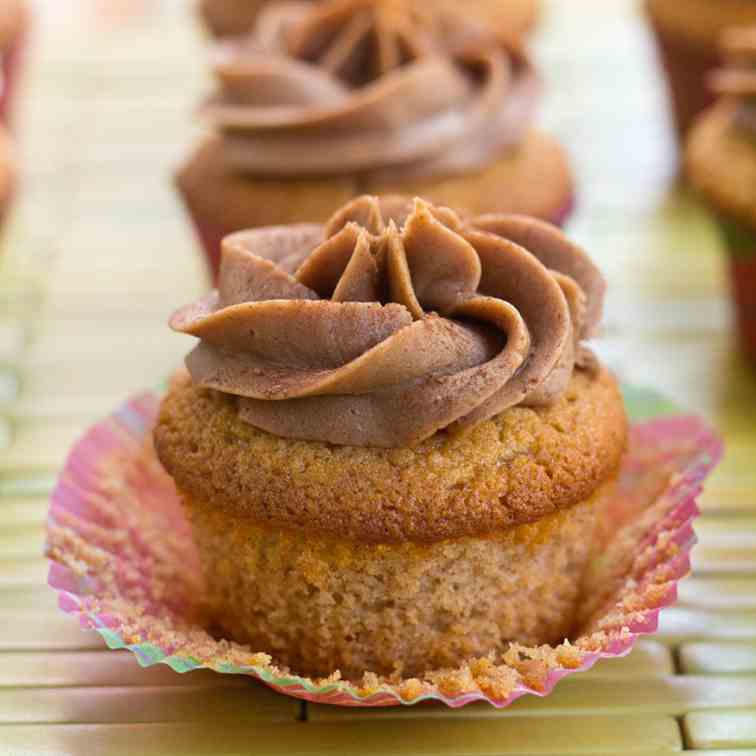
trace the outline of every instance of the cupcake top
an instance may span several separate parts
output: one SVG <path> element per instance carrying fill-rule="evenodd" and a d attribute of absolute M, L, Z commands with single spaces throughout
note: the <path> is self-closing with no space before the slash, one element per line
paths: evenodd
<path fill-rule="evenodd" d="M 363 172 L 399 172 L 403 175 L 450 174 L 477 169 L 520 142 L 530 123 L 538 89 L 537 80 L 527 58 L 471 20 L 461 4 L 458 10 L 441 9 L 422 0 L 330 0 L 321 3 L 281 2 L 267 5 L 248 37 L 219 44 L 213 59 L 219 90 L 203 107 L 204 117 L 222 138 L 224 160 L 231 170 L 269 176 L 325 176 Z"/>
<path fill-rule="evenodd" d="M 756 26 L 729 29 L 723 34 L 721 40 L 721 47 L 724 64 L 722 68 L 711 75 L 711 86 L 715 93 L 736 103 L 735 119 L 738 125 L 756 133 Z"/>
<path fill-rule="evenodd" d="M 553 403 L 563 394 L 575 368 L 590 368 L 594 360 L 581 342 L 595 333 L 600 321 L 605 283 L 588 256 L 550 224 L 521 216 L 497 215 L 468 218 L 417 199 L 363 196 L 338 211 L 325 226 L 299 225 L 240 232 L 224 240 L 218 290 L 175 313 L 170 327 L 201 340 L 186 360 L 194 383 L 236 397 L 239 417 L 256 427 L 282 437 L 357 446 L 410 447 L 442 430 L 465 429 L 516 405 L 536 406 Z"/>

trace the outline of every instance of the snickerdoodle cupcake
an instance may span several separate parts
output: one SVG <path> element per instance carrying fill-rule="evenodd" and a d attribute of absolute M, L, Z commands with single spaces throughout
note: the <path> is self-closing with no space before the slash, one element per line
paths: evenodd
<path fill-rule="evenodd" d="M 706 82 L 707 75 L 720 63 L 719 48 L 719 35 L 727 28 L 756 24 L 756 2 L 752 0 L 645 0 L 647 12 L 655 33 L 661 61 L 666 70 L 674 118 L 680 136 L 684 137 L 696 116 L 714 101 Z"/>
<path fill-rule="evenodd" d="M 238 230 L 262 226 L 327 220 L 332 208 L 363 192 L 417 194 L 446 205 L 465 208 L 472 213 L 517 212 L 561 223 L 572 205 L 573 184 L 565 153 L 555 140 L 531 127 L 540 86 L 530 62 L 518 47 L 505 43 L 473 21 L 466 10 L 438 10 L 416 0 L 332 0 L 318 4 L 274 3 L 267 5 L 247 39 L 220 44 L 214 54 L 218 91 L 201 109 L 210 131 L 178 172 L 177 183 L 216 274 L 222 237 Z"/>
<path fill-rule="evenodd" d="M 539 11 L 539 0 L 465 0 L 465 10 L 497 32 L 511 39 L 518 39 L 532 29 L 537 19 Z M 270 0 L 199 0 L 199 7 L 202 17 L 211 33 L 218 37 L 237 36 L 247 33 L 252 28 L 259 13 Z M 459 0 L 427 0 L 428 5 L 449 6 L 459 6 Z"/>
<path fill-rule="evenodd" d="M 686 149 L 686 167 L 691 182 L 715 213 L 727 248 L 735 306 L 743 344 L 749 354 L 756 360 L 756 24 L 750 28 L 733 29 L 723 34 L 721 41 L 724 66 L 711 76 L 712 89 L 721 99 L 701 116 L 691 130 Z"/>
<path fill-rule="evenodd" d="M 214 621 L 228 636 L 266 652 L 298 674 L 360 678 L 364 672 L 413 674 L 458 665 L 465 659 L 506 651 L 509 643 L 559 643 L 571 632 L 598 509 L 618 470 L 626 439 L 626 418 L 617 384 L 583 343 L 600 325 L 604 280 L 586 254 L 551 224 L 517 215 L 470 217 L 416 199 L 360 197 L 324 224 L 266 228 L 239 233 L 225 239 L 218 291 L 174 314 L 172 328 L 200 339 L 187 359 L 188 376 L 177 378 L 163 402 L 154 437 L 157 453 L 181 493 L 203 564 Z"/>

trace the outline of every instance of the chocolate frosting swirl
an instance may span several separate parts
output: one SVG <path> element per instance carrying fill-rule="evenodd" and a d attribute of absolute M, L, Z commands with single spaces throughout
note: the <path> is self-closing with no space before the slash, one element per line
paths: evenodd
<path fill-rule="evenodd" d="M 302 2 L 274 3 L 265 8 L 250 36 L 218 45 L 213 63 L 220 90 L 202 107 L 206 120 L 222 137 L 224 161 L 231 170 L 265 176 L 343 175 L 364 172 L 410 175 L 451 174 L 479 168 L 521 141 L 530 124 L 539 85 L 528 59 L 470 20 L 463 11 L 442 10 L 420 0 L 332 0 L 314 5 Z"/>
<path fill-rule="evenodd" d="M 720 46 L 725 65 L 711 75 L 711 86 L 718 95 L 739 98 L 756 97 L 756 26 L 750 27 L 729 29 L 722 34 Z"/>
<path fill-rule="evenodd" d="M 495 215 L 464 220 L 448 208 L 434 207 L 419 199 L 363 196 L 337 212 L 325 226 L 305 225 L 267 228 L 233 234 L 224 241 L 218 291 L 176 312 L 170 327 L 201 339 L 186 361 L 195 383 L 237 397 L 240 416 L 256 427 L 284 437 L 363 446 L 392 447 L 413 445 L 443 429 L 461 429 L 485 420 L 511 406 L 548 404 L 562 394 L 576 365 L 591 362 L 580 342 L 594 333 L 600 321 L 605 283 L 588 256 L 550 224 L 521 216 Z"/>

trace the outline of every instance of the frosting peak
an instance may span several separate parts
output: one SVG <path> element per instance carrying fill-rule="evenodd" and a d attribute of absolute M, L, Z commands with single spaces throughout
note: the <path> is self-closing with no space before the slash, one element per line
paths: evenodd
<path fill-rule="evenodd" d="M 712 75 L 711 83 L 712 87 L 717 94 L 741 99 L 756 97 L 756 27 L 730 28 L 721 37 L 721 49 L 724 60 L 724 66 Z"/>
<path fill-rule="evenodd" d="M 322 3 L 284 2 L 267 4 L 250 36 L 221 44 L 215 51 L 215 71 L 220 89 L 203 107 L 204 116 L 222 137 L 223 157 L 231 170 L 266 176 L 317 176 L 399 171 L 403 175 L 426 175 L 475 170 L 519 143 L 530 124 L 538 86 L 532 67 L 521 51 L 512 49 L 467 17 L 461 6 L 456 12 L 439 9 L 424 0 L 328 0 Z"/>
<path fill-rule="evenodd" d="M 315 64 L 353 86 L 361 86 L 385 75 L 395 69 L 431 54 L 439 48 L 436 32 L 436 17 L 427 7 L 422 8 L 418 0 L 340 0 L 318 7 L 300 21 L 292 25 L 286 36 L 289 53 L 299 58 Z"/>
<path fill-rule="evenodd" d="M 170 326 L 201 340 L 186 362 L 195 383 L 238 397 L 240 416 L 255 426 L 281 436 L 342 444 L 389 447 L 412 445 L 445 428 L 470 426 L 516 404 L 547 404 L 563 393 L 577 360 L 582 361 L 580 341 L 592 332 L 600 319 L 604 283 L 586 255 L 549 224 L 517 216 L 493 216 L 469 220 L 418 199 L 360 197 L 341 210 L 323 227 L 306 225 L 263 229 L 233 235 L 225 239 L 218 291 L 174 314 Z"/>

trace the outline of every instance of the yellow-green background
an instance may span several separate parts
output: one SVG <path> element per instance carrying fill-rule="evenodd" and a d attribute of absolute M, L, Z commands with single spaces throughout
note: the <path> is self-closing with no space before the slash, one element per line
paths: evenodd
<path fill-rule="evenodd" d="M 104 651 L 98 635 L 80 632 L 73 619 L 57 611 L 41 555 L 47 494 L 69 446 L 83 428 L 135 390 L 153 385 L 177 364 L 189 344 L 163 325 L 171 310 L 204 290 L 202 259 L 169 183 L 169 172 L 192 141 L 191 110 L 206 86 L 202 37 L 185 0 L 40 0 L 18 127 L 24 186 L 4 239 L 0 272 L 0 754 L 356 754 L 663 753 L 684 748 L 756 754 L 756 379 L 733 348 L 723 255 L 711 221 L 688 194 L 674 187 L 675 160 L 661 83 L 646 30 L 632 0 L 550 0 L 534 46 L 548 85 L 541 122 L 562 138 L 572 154 L 579 186 L 579 207 L 569 229 L 600 263 L 611 285 L 602 351 L 627 381 L 654 386 L 719 425 L 728 443 L 726 459 L 706 490 L 692 577 L 682 585 L 679 606 L 664 612 L 661 633 L 623 660 L 601 663 L 591 672 L 565 681 L 545 701 L 531 698 L 501 712 L 480 706 L 454 712 L 436 706 L 358 713 L 299 704 L 244 681 L 198 672 L 179 677 L 165 666 L 142 671 L 128 653 Z"/>

